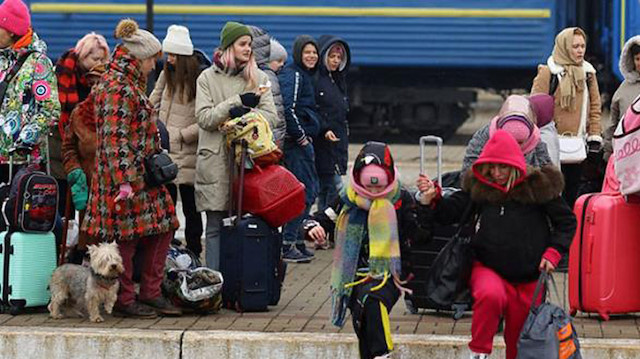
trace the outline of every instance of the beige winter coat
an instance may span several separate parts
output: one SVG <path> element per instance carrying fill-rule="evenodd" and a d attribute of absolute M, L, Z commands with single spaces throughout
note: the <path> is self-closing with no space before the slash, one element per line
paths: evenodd
<path fill-rule="evenodd" d="M 620 118 L 624 115 L 628 108 L 633 102 L 634 99 L 640 95 L 640 74 L 635 69 L 635 65 L 631 51 L 631 47 L 635 44 L 640 46 L 640 35 L 631 38 L 626 42 L 621 53 L 619 64 L 620 73 L 626 78 L 615 92 L 612 98 L 610 112 L 610 126 L 604 132 L 604 155 L 607 161 L 612 152 L 612 137 L 614 132 L 618 125 Z"/>
<path fill-rule="evenodd" d="M 222 211 L 227 210 L 229 203 L 229 187 L 228 152 L 223 134 L 218 130 L 219 126 L 229 119 L 229 110 L 236 106 L 242 106 L 239 95 L 249 91 L 257 91 L 257 89 L 246 89 L 247 84 L 241 74 L 233 76 L 225 73 L 214 64 L 202 72 L 197 81 L 196 104 L 196 112 L 197 122 L 200 127 L 199 136 L 195 180 L 195 196 L 197 211 Z M 272 127 L 277 119 L 276 109 L 274 103 L 272 94 L 269 90 L 260 97 L 260 102 L 256 108 L 269 122 Z M 264 72 L 257 70 L 257 83 L 267 83 L 268 77 Z"/>
<path fill-rule="evenodd" d="M 195 99 L 186 103 L 180 94 L 175 93 L 170 97 L 166 85 L 166 81 L 163 70 L 159 77 L 150 98 L 152 105 L 157 108 L 159 105 L 159 119 L 166 127 L 169 134 L 170 146 L 170 155 L 173 161 L 178 165 L 179 169 L 178 175 L 174 183 L 193 185 L 195 181 L 196 158 L 199 128 L 195 114 Z"/>
<path fill-rule="evenodd" d="M 601 101 L 596 76 L 596 71 L 590 63 L 583 61 L 583 68 L 585 72 L 588 83 L 588 93 L 584 94 L 584 89 L 576 93 L 575 109 L 571 110 L 566 110 L 561 108 L 558 100 L 560 86 L 555 90 L 554 96 L 556 99 L 554 110 L 554 121 L 556 125 L 558 134 L 565 134 L 576 135 L 578 131 L 581 120 L 584 118 L 586 126 L 587 141 L 595 141 L 602 142 L 601 131 L 602 131 L 601 120 Z M 554 63 L 552 57 L 548 58 L 547 65 L 539 65 L 537 75 L 533 81 L 531 93 L 549 93 L 551 76 L 564 73 L 563 67 Z"/>

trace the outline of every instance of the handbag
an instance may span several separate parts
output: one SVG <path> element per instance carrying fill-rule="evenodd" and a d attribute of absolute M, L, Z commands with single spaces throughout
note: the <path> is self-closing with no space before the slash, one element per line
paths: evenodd
<path fill-rule="evenodd" d="M 539 306 L 535 305 L 543 285 L 548 288 L 548 281 L 552 283 L 556 296 L 559 297 L 557 288 L 553 277 L 546 272 L 542 272 L 535 290 L 528 316 L 523 326 L 518 343 L 517 359 L 581 359 L 580 347 L 577 334 L 570 317 L 562 308 L 549 302 L 545 295 L 545 300 Z"/>
<path fill-rule="evenodd" d="M 470 203 L 464 213 L 458 229 L 452 240 L 448 242 L 440 252 L 434 261 L 426 277 L 426 291 L 427 295 L 426 300 L 433 303 L 433 307 L 448 309 L 453 309 L 454 304 L 466 300 L 470 299 L 470 292 L 468 286 L 468 282 L 470 278 L 473 258 L 473 252 L 471 246 L 471 236 L 463 236 L 462 231 L 467 221 L 475 213 L 475 207 L 473 203 Z"/>
<path fill-rule="evenodd" d="M 619 191 L 624 195 L 631 195 L 640 193 L 640 97 L 637 97 L 620 120 L 616 129 L 613 135 L 613 154 L 614 162 L 613 167 L 615 175 L 619 181 Z"/>
<path fill-rule="evenodd" d="M 559 137 L 559 144 L 560 160 L 561 164 L 576 164 L 581 163 L 585 160 L 587 156 L 586 145 L 584 137 L 580 136 L 573 136 L 563 135 Z"/>
<path fill-rule="evenodd" d="M 164 151 L 149 155 L 144 159 L 145 170 L 144 179 L 148 186 L 155 187 L 169 183 L 177 177 L 178 171 L 178 167 L 172 160 L 166 150 Z"/>

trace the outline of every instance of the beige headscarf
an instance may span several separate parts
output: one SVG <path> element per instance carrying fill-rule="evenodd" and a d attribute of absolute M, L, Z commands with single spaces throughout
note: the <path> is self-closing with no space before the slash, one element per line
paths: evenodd
<path fill-rule="evenodd" d="M 553 60 L 557 65 L 561 65 L 564 69 L 565 73 L 561 78 L 559 85 L 560 93 L 560 104 L 561 108 L 566 110 L 575 107 L 577 91 L 584 89 L 586 74 L 582 67 L 582 61 L 576 62 L 571 56 L 571 50 L 573 41 L 574 33 L 582 35 L 586 42 L 586 35 L 584 31 L 577 27 L 571 27 L 563 30 L 556 36 L 552 56 Z"/>

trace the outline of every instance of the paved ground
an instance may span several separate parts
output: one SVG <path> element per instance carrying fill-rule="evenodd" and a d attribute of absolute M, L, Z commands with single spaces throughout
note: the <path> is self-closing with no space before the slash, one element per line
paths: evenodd
<path fill-rule="evenodd" d="M 330 275 L 331 251 L 318 251 L 312 264 L 299 264 L 289 265 L 280 303 L 264 313 L 247 313 L 241 314 L 223 309 L 220 313 L 204 316 L 185 315 L 179 318 L 161 318 L 153 320 L 139 320 L 115 318 L 107 316 L 105 323 L 93 324 L 84 319 L 76 318 L 57 320 L 50 319 L 45 312 L 26 314 L 14 317 L 6 314 L 0 316 L 0 326 L 135 328 L 147 329 L 260 331 L 265 332 L 318 332 L 329 333 L 340 332 L 353 333 L 350 322 L 341 330 L 330 325 L 328 318 L 330 309 L 330 301 L 328 295 L 328 283 Z M 397 334 L 450 334 L 469 335 L 471 319 L 469 314 L 458 321 L 454 321 L 449 314 L 424 311 L 416 315 L 407 312 L 401 300 L 394 308 L 391 314 L 392 331 Z M 579 314 L 575 321 L 577 329 L 582 337 L 597 338 L 613 338 L 640 339 L 640 317 L 632 315 L 613 317 L 609 322 L 601 322 L 594 316 Z M 494 110 L 484 108 L 473 120 L 468 122 L 445 147 L 445 171 L 458 169 L 464 151 L 464 145 L 474 131 L 487 122 Z M 413 183 L 419 171 L 419 154 L 417 145 L 393 145 L 392 149 L 401 172 L 402 180 L 406 183 Z M 565 275 L 557 274 L 557 281 L 560 286 L 560 291 L 566 295 L 563 284 L 566 279 Z M 428 174 L 435 174 L 433 156 L 430 157 L 427 169 Z M 351 158 L 355 157 L 360 145 L 355 145 L 350 148 Z M 178 237 L 183 235 L 181 230 Z"/>

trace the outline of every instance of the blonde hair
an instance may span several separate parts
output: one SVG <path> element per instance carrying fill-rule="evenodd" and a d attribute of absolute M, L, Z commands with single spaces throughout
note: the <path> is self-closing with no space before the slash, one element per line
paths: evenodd
<path fill-rule="evenodd" d="M 80 39 L 76 44 L 74 50 L 79 60 L 82 60 L 92 52 L 92 50 L 96 48 L 104 51 L 104 62 L 108 62 L 109 52 L 109 47 L 105 38 L 101 35 L 94 32 L 90 32 Z"/>
<path fill-rule="evenodd" d="M 491 167 L 495 165 L 505 165 L 509 167 L 509 175 L 507 181 L 504 185 L 504 188 L 508 191 L 512 189 L 518 180 L 521 176 L 521 172 L 516 168 L 510 165 L 499 163 L 484 163 L 478 165 L 477 168 L 480 174 L 489 181 L 494 182 L 494 180 L 491 175 Z"/>
<path fill-rule="evenodd" d="M 244 79 L 247 82 L 246 89 L 249 90 L 256 88 L 258 83 L 257 78 L 257 70 L 258 70 L 253 51 L 252 50 L 249 60 L 245 65 L 241 72 Z M 229 46 L 228 48 L 220 52 L 219 59 L 227 73 L 232 73 L 236 71 L 239 65 L 237 64 L 234 51 L 233 46 Z"/>

